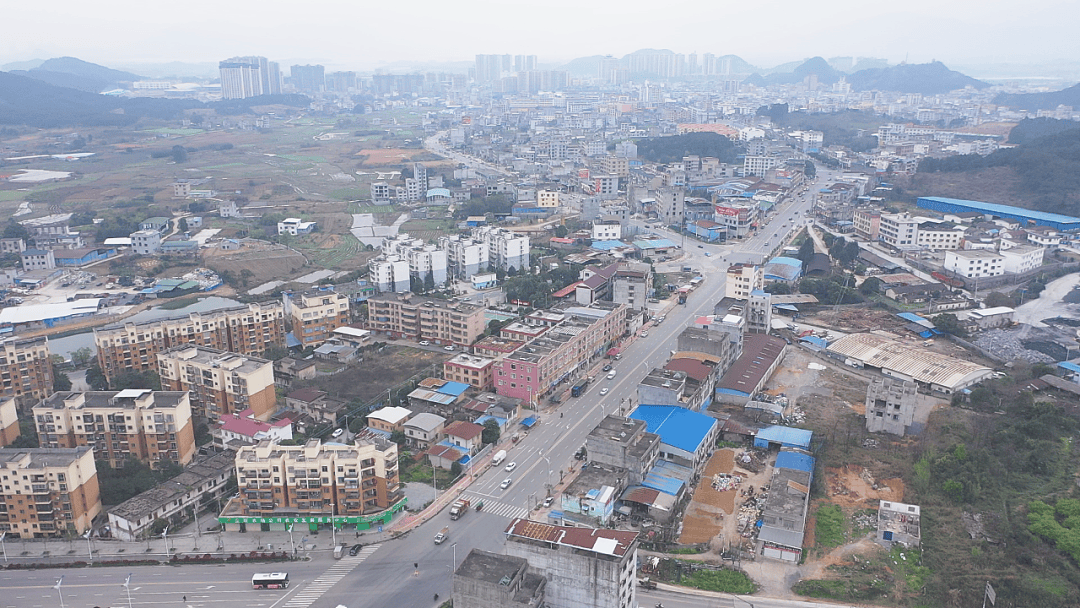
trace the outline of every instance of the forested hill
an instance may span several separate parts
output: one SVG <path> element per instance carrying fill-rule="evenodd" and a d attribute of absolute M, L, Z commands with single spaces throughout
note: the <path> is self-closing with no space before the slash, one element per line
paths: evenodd
<path fill-rule="evenodd" d="M 1080 84 L 1062 90 L 1044 93 L 1018 94 L 1000 94 L 994 98 L 993 103 L 1019 109 L 1024 109 L 1030 111 L 1036 111 L 1040 109 L 1056 109 L 1059 105 L 1074 106 L 1080 105 Z"/>
<path fill-rule="evenodd" d="M 178 117 L 186 110 L 198 108 L 212 109 L 221 114 L 238 114 L 252 112 L 253 106 L 282 105 L 305 108 L 311 100 L 302 95 L 282 95 L 264 96 L 240 100 L 227 100 L 206 104 L 198 101 L 149 98 L 128 98 L 96 94 L 65 87 L 55 86 L 39 80 L 6 72 L 0 72 L 0 125 L 24 125 L 41 128 L 81 126 L 115 126 L 131 124 L 142 118 L 171 119 Z"/>
<path fill-rule="evenodd" d="M 976 171 L 993 167 L 1006 167 L 1014 171 L 1019 181 L 1020 192 L 1012 193 L 1021 197 L 1028 204 L 1022 205 L 1031 209 L 1080 217 L 1080 128 L 1065 131 L 1055 134 L 1036 138 L 1014 148 L 998 150 L 988 156 L 964 155 L 940 159 L 926 158 L 919 164 L 918 173 L 923 174 L 939 172 L 963 172 Z"/>
<path fill-rule="evenodd" d="M 723 163 L 731 163 L 735 161 L 737 154 L 733 143 L 725 136 L 715 133 L 701 132 L 670 136 L 641 139 L 636 142 L 639 156 L 652 162 L 664 163 L 681 161 L 684 156 L 691 155 L 697 155 L 703 157 L 714 157 Z"/>
<path fill-rule="evenodd" d="M 989 87 L 987 83 L 949 69 L 939 61 L 926 64 L 905 64 L 883 68 L 866 69 L 854 73 L 848 78 L 854 89 L 862 91 L 871 90 L 893 91 L 928 95 L 945 93 L 971 86 L 977 89 Z"/>

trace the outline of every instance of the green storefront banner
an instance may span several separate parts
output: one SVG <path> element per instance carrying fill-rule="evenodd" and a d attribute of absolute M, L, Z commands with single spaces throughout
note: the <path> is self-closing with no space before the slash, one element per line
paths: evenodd
<path fill-rule="evenodd" d="M 312 516 L 279 516 L 275 517 L 249 516 L 223 516 L 217 518 L 220 524 L 313 524 L 334 523 L 338 527 L 348 524 L 369 524 L 378 522 L 385 523 L 394 514 L 405 508 L 408 498 L 403 498 L 392 506 L 376 515 L 356 516 L 348 516 L 344 515 L 332 517 L 328 515 Z"/>

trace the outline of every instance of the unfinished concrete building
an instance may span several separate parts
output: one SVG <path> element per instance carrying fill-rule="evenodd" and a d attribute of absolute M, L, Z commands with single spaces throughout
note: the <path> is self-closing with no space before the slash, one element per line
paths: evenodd
<path fill-rule="evenodd" d="M 525 558 L 502 555 L 473 548 L 455 572 L 452 583 L 452 605 L 470 608 L 533 608 L 544 605 L 544 594 L 546 579 L 542 576 L 528 571 L 528 562 Z"/>
<path fill-rule="evenodd" d="M 589 459 L 594 463 L 627 470 L 626 484 L 640 484 L 658 458 L 660 449 L 660 436 L 647 432 L 647 424 L 643 421 L 608 414 L 589 434 L 586 439 L 586 448 Z"/>
<path fill-rule="evenodd" d="M 913 421 L 917 394 L 917 386 L 914 382 L 886 377 L 872 382 L 868 387 L 865 405 L 867 430 L 871 432 L 885 432 L 903 437 Z"/>
<path fill-rule="evenodd" d="M 920 511 L 920 506 L 896 502 L 892 502 L 881 500 L 879 505 L 876 541 L 889 549 L 894 543 L 898 543 L 907 548 L 918 548 L 921 542 Z"/>

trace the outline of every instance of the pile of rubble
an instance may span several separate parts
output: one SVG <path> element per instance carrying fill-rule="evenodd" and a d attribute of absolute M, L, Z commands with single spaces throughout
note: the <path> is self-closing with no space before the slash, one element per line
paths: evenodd
<path fill-rule="evenodd" d="M 735 458 L 735 465 L 753 473 L 757 473 L 764 469 L 765 461 L 764 456 L 756 451 L 749 450 L 738 453 Z"/>
<path fill-rule="evenodd" d="M 1053 358 L 1044 353 L 1029 349 L 1022 344 L 1021 339 L 1025 336 L 1026 332 L 1016 330 L 996 329 L 983 331 L 973 342 L 977 346 L 996 355 L 1000 359 L 1004 361 L 1023 360 L 1030 363 L 1053 362 Z"/>
<path fill-rule="evenodd" d="M 800 424 L 804 422 L 806 417 L 805 411 L 800 406 L 795 406 L 791 409 L 791 413 L 783 417 L 783 422 L 786 424 Z"/>
<path fill-rule="evenodd" d="M 719 492 L 737 489 L 743 479 L 739 476 L 723 473 L 715 474 L 711 483 L 713 489 Z"/>
<path fill-rule="evenodd" d="M 858 511 L 853 514 L 851 519 L 852 527 L 856 529 L 863 528 L 867 528 L 876 529 L 878 525 L 878 517 L 876 511 Z"/>

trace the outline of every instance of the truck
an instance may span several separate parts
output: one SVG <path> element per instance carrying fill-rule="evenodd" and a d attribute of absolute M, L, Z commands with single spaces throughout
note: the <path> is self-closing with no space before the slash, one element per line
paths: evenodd
<path fill-rule="evenodd" d="M 492 461 L 492 465 L 496 466 L 500 465 L 506 458 L 507 454 L 505 450 L 500 450 L 493 456 Z"/>
<path fill-rule="evenodd" d="M 571 397 L 579 397 L 583 394 L 587 387 L 589 383 L 589 378 L 584 378 L 576 383 L 571 390 Z"/>
<path fill-rule="evenodd" d="M 648 590 L 653 590 L 657 589 L 657 584 L 648 577 L 638 578 L 638 585 L 642 588 Z"/>
<path fill-rule="evenodd" d="M 685 293 L 679 293 L 678 298 L 678 303 L 684 305 L 686 304 L 687 297 Z"/>
<path fill-rule="evenodd" d="M 443 528 L 440 532 L 435 535 L 434 539 L 434 543 L 438 545 L 443 543 L 448 537 L 449 533 L 449 526 Z"/>
<path fill-rule="evenodd" d="M 450 516 L 451 520 L 457 520 L 466 512 L 467 512 L 470 505 L 470 501 L 466 499 L 460 499 L 452 504 L 450 511 Z"/>

